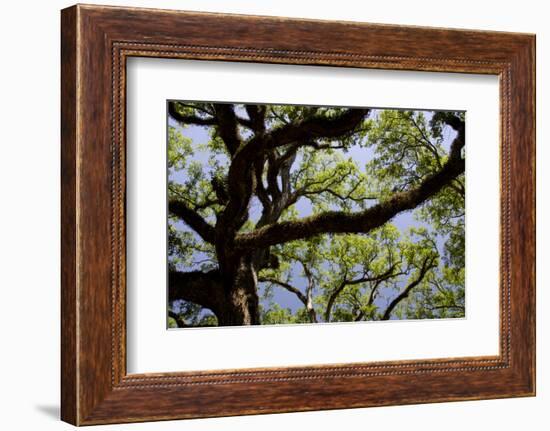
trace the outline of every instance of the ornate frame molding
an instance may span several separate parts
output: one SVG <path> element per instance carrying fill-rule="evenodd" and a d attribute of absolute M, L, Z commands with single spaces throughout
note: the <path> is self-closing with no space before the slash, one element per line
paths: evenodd
<path fill-rule="evenodd" d="M 534 152 L 534 35 L 361 24 L 79 5 L 62 11 L 62 419 L 74 424 L 89 424 L 369 406 L 533 395 L 535 375 L 534 278 L 535 231 Z M 501 210 L 500 355 L 493 357 L 444 358 L 431 360 L 237 370 L 126 375 L 125 270 L 125 131 L 126 59 L 131 56 L 335 66 L 492 74 L 500 76 L 501 132 Z M 253 29 L 264 27 L 277 31 L 259 34 Z M 200 31 L 205 26 L 222 29 L 215 32 Z M 336 40 L 322 36 L 336 32 L 341 36 Z M 285 34 L 283 40 L 268 34 Z M 317 35 L 316 42 L 306 37 L 312 34 Z M 260 397 L 247 397 L 252 390 Z M 308 391 L 307 399 L 299 395 Z"/>

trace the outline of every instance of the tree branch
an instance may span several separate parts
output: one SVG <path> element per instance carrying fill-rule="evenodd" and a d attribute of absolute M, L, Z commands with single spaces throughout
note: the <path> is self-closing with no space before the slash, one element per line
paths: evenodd
<path fill-rule="evenodd" d="M 311 237 L 323 233 L 366 233 L 382 225 L 401 212 L 413 209 L 436 194 L 465 170 L 465 163 L 461 156 L 461 150 L 464 145 L 464 132 L 463 128 L 453 142 L 448 160 L 438 172 L 427 177 L 417 186 L 406 192 L 397 192 L 387 200 L 362 211 L 349 213 L 340 211 L 331 211 L 297 220 L 270 224 L 251 232 L 238 235 L 235 240 L 236 246 L 243 249 L 269 246 Z"/>
<path fill-rule="evenodd" d="M 266 137 L 270 147 L 277 147 L 300 141 L 311 143 L 311 140 L 318 138 L 334 138 L 339 137 L 356 129 L 370 112 L 370 109 L 360 109 L 354 108 L 346 111 L 338 116 L 330 117 L 323 115 L 314 115 L 296 123 L 289 123 L 276 128 L 269 133 Z"/>
<path fill-rule="evenodd" d="M 265 212 L 270 210 L 271 204 L 267 191 L 263 183 L 263 172 L 265 161 L 263 160 L 257 160 L 254 167 L 255 171 L 256 181 L 256 193 L 259 199 L 262 204 Z"/>
<path fill-rule="evenodd" d="M 313 290 L 315 285 L 312 273 L 306 264 L 301 260 L 299 260 L 303 268 L 306 277 L 308 281 L 308 284 L 306 288 L 306 311 L 310 319 L 311 323 L 317 323 L 317 315 L 313 303 Z"/>
<path fill-rule="evenodd" d="M 180 200 L 169 200 L 169 212 L 178 217 L 182 220 L 200 236 L 205 241 L 213 244 L 215 240 L 215 229 L 201 217 L 197 212 L 193 210 Z"/>
<path fill-rule="evenodd" d="M 238 121 L 232 104 L 213 104 L 216 114 L 216 119 L 218 127 L 217 130 L 219 135 L 222 139 L 231 155 L 235 154 L 241 143 L 241 140 L 238 133 L 237 124 Z"/>
<path fill-rule="evenodd" d="M 265 121 L 266 105 L 246 104 L 245 109 L 250 119 L 248 126 L 253 129 L 256 134 L 263 134 L 265 131 Z"/>
<path fill-rule="evenodd" d="M 287 283 L 280 280 L 268 277 L 258 277 L 258 282 L 264 282 L 274 284 L 279 286 L 292 293 L 296 295 L 301 302 L 307 307 L 307 299 L 305 295 L 297 288 Z"/>
<path fill-rule="evenodd" d="M 223 304 L 223 280 L 218 270 L 214 270 L 206 273 L 199 271 L 184 272 L 174 271 L 169 271 L 168 301 L 171 303 L 177 300 L 182 300 L 194 303 L 211 310 L 218 315 L 222 308 Z"/>
<path fill-rule="evenodd" d="M 177 102 L 168 102 L 168 114 L 175 120 L 181 123 L 186 124 L 190 124 L 202 126 L 211 126 L 216 124 L 216 120 L 214 118 L 210 118 L 200 117 L 196 115 L 185 115 L 181 113 L 177 110 Z"/>
<path fill-rule="evenodd" d="M 384 312 L 381 320 L 389 320 L 391 314 L 397 305 L 403 300 L 408 297 L 410 291 L 420 284 L 426 275 L 429 270 L 435 267 L 435 262 L 436 258 L 433 256 L 427 256 L 424 260 L 421 268 L 417 277 L 396 297 L 392 300 Z"/>
<path fill-rule="evenodd" d="M 394 271 L 397 265 L 393 264 L 388 270 L 381 274 L 377 276 L 371 277 L 365 276 L 350 280 L 347 280 L 345 276 L 343 280 L 340 284 L 331 294 L 328 300 L 326 309 L 325 314 L 325 322 L 329 322 L 334 304 L 337 298 L 346 286 L 359 284 L 366 282 L 381 282 L 395 276 Z"/>

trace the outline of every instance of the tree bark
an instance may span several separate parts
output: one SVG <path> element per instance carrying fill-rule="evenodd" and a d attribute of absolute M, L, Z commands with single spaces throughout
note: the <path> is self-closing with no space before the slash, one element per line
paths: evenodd
<path fill-rule="evenodd" d="M 229 270 L 224 274 L 217 270 L 204 273 L 200 271 L 185 272 L 171 271 L 169 275 L 169 285 L 168 298 L 169 302 L 181 300 L 197 304 L 212 311 L 218 320 L 218 326 L 255 325 L 260 324 L 260 311 L 257 287 L 258 282 L 251 255 L 245 255 L 238 260 L 238 264 L 233 270 Z"/>
<path fill-rule="evenodd" d="M 186 272 L 170 271 L 169 276 L 168 301 L 171 302 L 179 300 L 183 300 L 197 304 L 209 309 L 216 315 L 224 309 L 223 287 L 223 278 L 218 270 L 208 272 L 196 271 Z"/>
<path fill-rule="evenodd" d="M 225 295 L 225 299 L 223 308 L 217 317 L 220 326 L 251 325 L 260 325 L 260 316 L 259 299 L 257 291 L 257 279 L 256 272 L 253 266 L 251 256 L 243 256 L 240 260 L 235 272 L 232 276 L 225 281 L 224 285 Z"/>

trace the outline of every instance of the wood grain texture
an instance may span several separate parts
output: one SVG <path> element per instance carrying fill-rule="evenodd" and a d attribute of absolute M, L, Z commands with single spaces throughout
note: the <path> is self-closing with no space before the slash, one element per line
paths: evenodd
<path fill-rule="evenodd" d="M 535 395 L 535 194 L 534 89 L 535 39 L 533 35 L 274 18 L 79 5 L 62 10 L 62 419 L 75 425 L 372 406 Z M 126 59 L 130 56 L 140 56 L 210 60 L 494 74 L 500 76 L 501 132 L 501 212 L 500 355 L 495 357 L 444 358 L 431 360 L 258 369 L 126 375 L 125 360 L 125 148 Z"/>
<path fill-rule="evenodd" d="M 78 413 L 77 376 L 78 372 L 77 355 L 77 316 L 76 243 L 76 215 L 77 211 L 76 198 L 76 126 L 77 122 L 76 113 L 77 41 L 76 8 L 71 8 L 62 15 L 61 36 L 61 156 L 61 246 L 62 263 L 61 270 L 61 312 L 62 316 L 61 335 L 61 416 L 63 420 L 72 423 L 77 422 Z"/>

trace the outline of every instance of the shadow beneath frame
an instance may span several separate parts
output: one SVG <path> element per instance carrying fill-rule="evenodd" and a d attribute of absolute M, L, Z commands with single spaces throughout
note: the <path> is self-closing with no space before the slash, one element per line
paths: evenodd
<path fill-rule="evenodd" d="M 57 405 L 36 405 L 35 408 L 38 411 L 51 419 L 59 420 L 60 418 L 60 407 Z"/>

